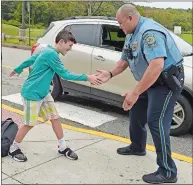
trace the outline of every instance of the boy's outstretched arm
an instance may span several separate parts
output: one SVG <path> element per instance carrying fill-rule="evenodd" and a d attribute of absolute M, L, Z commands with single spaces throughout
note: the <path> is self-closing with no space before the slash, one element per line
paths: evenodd
<path fill-rule="evenodd" d="M 94 74 L 92 75 L 80 74 L 76 74 L 71 72 L 65 68 L 63 64 L 60 60 L 57 54 L 53 54 L 52 52 L 48 58 L 48 62 L 50 67 L 62 78 L 65 80 L 80 81 L 88 81 L 92 83 L 93 85 L 97 85 L 102 84 L 102 81 L 97 77 L 98 76 Z"/>
<path fill-rule="evenodd" d="M 14 69 L 15 70 L 11 72 L 10 75 L 11 76 L 12 76 L 16 73 L 19 74 L 24 71 L 23 70 L 23 69 L 28 67 L 32 65 L 33 65 L 33 64 L 38 56 L 39 56 L 40 53 L 38 53 L 30 57 L 22 63 L 17 67 Z"/>

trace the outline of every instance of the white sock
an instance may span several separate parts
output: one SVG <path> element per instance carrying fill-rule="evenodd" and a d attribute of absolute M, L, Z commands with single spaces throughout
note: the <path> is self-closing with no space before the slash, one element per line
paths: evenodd
<path fill-rule="evenodd" d="M 67 148 L 66 143 L 64 138 L 58 140 L 59 144 L 59 150 L 62 151 L 63 151 Z"/>
<path fill-rule="evenodd" d="M 19 144 L 21 143 L 19 143 L 14 140 L 11 146 L 10 145 L 10 150 L 9 150 L 11 153 L 18 149 L 19 149 Z"/>

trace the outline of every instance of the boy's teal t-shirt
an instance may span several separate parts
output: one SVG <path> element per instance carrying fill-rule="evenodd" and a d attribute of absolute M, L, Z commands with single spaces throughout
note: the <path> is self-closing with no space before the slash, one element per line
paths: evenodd
<path fill-rule="evenodd" d="M 56 73 L 62 78 L 65 80 L 82 81 L 87 81 L 88 77 L 84 74 L 74 74 L 65 68 L 63 64 L 59 58 L 59 54 L 57 52 L 52 46 L 48 46 L 42 51 L 32 56 L 28 59 L 26 60 L 20 65 L 14 69 L 15 72 L 19 74 L 24 70 L 22 69 L 32 66 L 32 69 L 28 77 L 24 83 L 21 92 L 21 94 L 25 99 L 30 100 L 36 101 L 41 100 L 49 93 L 50 89 L 50 85 L 54 75 Z"/>

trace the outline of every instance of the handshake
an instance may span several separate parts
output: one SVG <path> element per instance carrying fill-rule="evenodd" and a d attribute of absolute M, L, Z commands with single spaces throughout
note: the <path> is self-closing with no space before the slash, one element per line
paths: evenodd
<path fill-rule="evenodd" d="M 88 75 L 88 81 L 93 85 L 100 85 L 108 81 L 112 76 L 111 72 L 104 70 L 96 70 L 96 73 L 91 75 Z"/>

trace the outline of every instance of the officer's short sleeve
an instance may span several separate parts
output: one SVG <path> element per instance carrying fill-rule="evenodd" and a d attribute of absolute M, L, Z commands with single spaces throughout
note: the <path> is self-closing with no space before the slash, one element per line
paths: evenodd
<path fill-rule="evenodd" d="M 142 42 L 143 46 L 143 52 L 145 56 L 147 61 L 150 62 L 151 62 L 151 60 L 158 58 L 167 58 L 166 47 L 166 40 L 165 35 L 159 32 L 155 31 L 147 31 L 143 36 Z"/>

